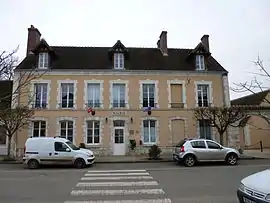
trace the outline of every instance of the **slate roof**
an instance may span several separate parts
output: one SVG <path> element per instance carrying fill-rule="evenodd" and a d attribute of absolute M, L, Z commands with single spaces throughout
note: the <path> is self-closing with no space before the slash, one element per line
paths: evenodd
<path fill-rule="evenodd" d="M 13 81 L 7 80 L 1 80 L 0 83 L 0 109 L 4 108 L 8 108 L 11 107 L 12 93 Z"/>
<path fill-rule="evenodd" d="M 128 50 L 127 57 L 125 60 L 125 69 L 130 70 L 153 70 L 190 71 L 194 70 L 194 64 L 187 61 L 188 56 L 191 54 L 194 49 L 168 49 L 168 56 L 163 56 L 159 48 L 145 48 L 125 47 Z M 113 60 L 111 60 L 109 56 L 109 52 L 112 47 L 87 47 L 55 46 L 49 46 L 50 51 L 54 52 L 55 60 L 53 60 L 50 68 L 58 70 L 65 69 L 81 69 L 79 70 L 87 69 L 106 70 L 112 69 L 113 65 Z M 25 58 L 19 65 L 16 69 L 30 69 L 34 67 L 37 61 L 37 56 L 33 54 Z M 227 72 L 211 55 L 207 61 L 207 70 L 212 71 Z"/>
<path fill-rule="evenodd" d="M 264 99 L 270 91 L 270 90 L 264 90 L 266 91 L 259 92 L 255 94 L 252 94 L 239 98 L 236 99 L 231 101 L 231 105 L 260 105 L 262 103 Z"/>

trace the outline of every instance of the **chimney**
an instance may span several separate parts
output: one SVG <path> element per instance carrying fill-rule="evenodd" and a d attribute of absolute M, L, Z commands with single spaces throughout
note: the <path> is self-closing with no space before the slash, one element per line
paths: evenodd
<path fill-rule="evenodd" d="M 28 32 L 27 47 L 27 52 L 26 54 L 27 56 L 31 54 L 31 52 L 37 45 L 40 41 L 41 34 L 37 28 L 35 28 L 32 24 L 30 28 L 28 28 Z"/>
<path fill-rule="evenodd" d="M 209 42 L 209 35 L 203 35 L 203 38 L 202 36 L 201 41 L 208 50 L 210 53 Z"/>
<path fill-rule="evenodd" d="M 164 56 L 168 56 L 167 41 L 167 31 L 162 31 L 160 35 L 159 39 L 157 43 L 158 47 L 161 51 L 163 55 Z"/>

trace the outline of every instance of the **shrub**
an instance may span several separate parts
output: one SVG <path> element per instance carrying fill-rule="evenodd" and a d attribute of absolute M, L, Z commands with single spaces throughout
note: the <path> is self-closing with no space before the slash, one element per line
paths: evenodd
<path fill-rule="evenodd" d="M 85 143 L 80 143 L 79 146 L 79 148 L 86 148 Z"/>
<path fill-rule="evenodd" d="M 130 146 L 131 150 L 134 150 L 136 146 L 136 140 L 132 139 L 131 141 L 130 139 Z"/>
<path fill-rule="evenodd" d="M 156 160 L 160 158 L 160 155 L 162 151 L 157 145 L 153 145 L 149 150 L 149 159 L 153 159 Z"/>

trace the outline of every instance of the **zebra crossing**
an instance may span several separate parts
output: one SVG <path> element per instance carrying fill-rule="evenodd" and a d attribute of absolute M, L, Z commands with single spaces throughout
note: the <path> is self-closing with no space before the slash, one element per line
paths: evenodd
<path fill-rule="evenodd" d="M 170 199 L 166 197 L 164 190 L 160 188 L 158 183 L 146 170 L 142 169 L 135 170 L 90 170 L 81 178 L 80 182 L 77 183 L 76 187 L 71 190 L 70 200 L 65 201 L 64 203 L 171 203 Z"/>

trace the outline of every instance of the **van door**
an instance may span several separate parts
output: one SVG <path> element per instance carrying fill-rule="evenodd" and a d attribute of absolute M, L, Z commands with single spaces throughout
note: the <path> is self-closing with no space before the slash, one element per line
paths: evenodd
<path fill-rule="evenodd" d="M 54 152 L 53 156 L 54 164 L 72 164 L 73 162 L 73 154 L 71 150 L 65 143 L 56 141 L 55 143 L 54 141 Z M 66 150 L 69 149 L 69 151 Z"/>

